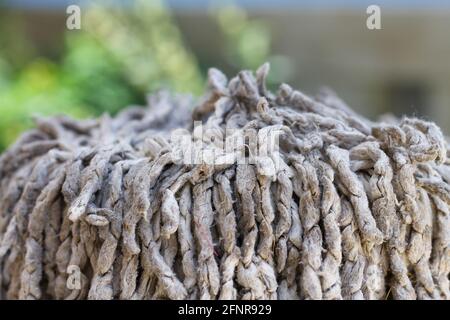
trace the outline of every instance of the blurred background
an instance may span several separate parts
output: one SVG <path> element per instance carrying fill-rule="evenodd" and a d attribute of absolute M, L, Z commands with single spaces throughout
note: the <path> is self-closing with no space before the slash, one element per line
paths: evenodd
<path fill-rule="evenodd" d="M 208 0 L 138 0 L 132 1 L 0 0 L 0 150 L 4 149 L 24 130 L 32 125 L 31 116 L 63 113 L 78 117 L 96 116 L 104 112 L 114 113 L 129 105 L 145 104 L 146 94 L 162 88 L 199 95 L 204 88 L 206 71 L 210 67 L 218 67 L 232 77 L 241 68 L 254 69 L 267 60 L 271 63 L 270 85 L 273 90 L 283 81 L 309 94 L 314 94 L 323 86 L 329 86 L 355 110 L 373 119 L 385 113 L 414 115 L 437 122 L 446 133 L 450 133 L 450 1 L 426 0 L 367 1 L 361 0 L 259 0 L 212 1 Z M 381 6 L 381 30 L 368 30 L 366 26 L 366 9 L 371 3 Z M 81 30 L 68 30 L 66 26 L 66 7 L 77 3 L 81 8 Z"/>

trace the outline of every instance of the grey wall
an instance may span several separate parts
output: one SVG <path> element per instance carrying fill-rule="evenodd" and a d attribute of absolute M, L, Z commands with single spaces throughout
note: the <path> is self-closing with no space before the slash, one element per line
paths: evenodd
<path fill-rule="evenodd" d="M 382 12 L 382 30 L 367 30 L 366 25 L 366 16 L 364 11 L 291 10 L 271 12 L 251 12 L 250 16 L 261 19 L 270 27 L 273 40 L 273 52 L 289 57 L 293 63 L 294 75 L 289 82 L 309 93 L 314 93 L 322 85 L 329 85 L 356 110 L 371 117 L 390 111 L 400 114 L 414 114 L 435 119 L 443 128 L 450 127 L 450 10 L 434 11 L 413 10 L 409 12 L 392 10 L 387 12 Z M 176 17 L 187 40 L 202 61 L 225 68 L 220 37 L 213 21 L 203 14 L 189 13 L 178 13 Z"/>

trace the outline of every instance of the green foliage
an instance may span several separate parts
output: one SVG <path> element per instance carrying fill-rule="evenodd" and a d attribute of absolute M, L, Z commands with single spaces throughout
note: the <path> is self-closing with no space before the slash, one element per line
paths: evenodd
<path fill-rule="evenodd" d="M 100 42 L 120 64 L 123 75 L 129 83 L 143 92 L 150 92 L 163 87 L 179 92 L 190 92 L 199 95 L 204 83 L 196 60 L 183 43 L 180 32 L 173 21 L 168 11 L 160 0 L 145 1 L 141 0 L 136 0 L 133 6 L 128 10 L 113 8 L 93 7 L 87 12 L 84 27 L 89 35 Z"/>
<path fill-rule="evenodd" d="M 86 116 L 88 112 L 79 102 L 73 91 L 59 84 L 61 76 L 58 68 L 55 64 L 43 59 L 37 59 L 28 65 L 9 86 L 5 87 L 0 92 L 0 110 L 1 114 L 0 121 L 0 148 L 4 148 L 17 137 L 19 133 L 31 125 L 31 116 L 46 115 L 61 113 L 65 113 L 74 116 Z"/>
<path fill-rule="evenodd" d="M 11 51 L 0 53 L 0 151 L 17 138 L 18 134 L 32 125 L 32 116 L 41 115 L 66 114 L 76 117 L 96 116 L 104 112 L 113 113 L 130 104 L 139 104 L 144 102 L 145 94 L 163 87 L 180 92 L 190 92 L 199 94 L 203 85 L 203 81 L 195 59 L 183 44 L 180 34 L 169 13 L 159 0 L 137 2 L 128 10 L 120 10 L 104 7 L 92 7 L 83 9 L 83 30 L 66 32 L 65 41 L 65 49 L 59 61 L 51 61 L 41 57 L 26 60 L 27 53 L 21 54 L 21 48 L 25 51 L 26 44 L 25 37 L 19 32 L 14 35 L 19 40 L 14 42 L 9 34 L 2 34 L 0 42 Z M 21 30 L 19 24 L 15 23 L 15 31 Z M 24 67 L 14 69 L 17 64 Z"/>
<path fill-rule="evenodd" d="M 76 117 L 83 117 L 97 115 L 103 112 L 113 113 L 130 103 L 138 100 L 136 91 L 124 81 L 120 69 L 102 46 L 82 35 L 76 37 L 69 37 L 65 56 L 59 64 L 43 58 L 37 58 L 28 63 L 25 68 L 17 73 L 14 79 L 6 79 L 0 80 L 0 109 L 1 113 L 0 122 L 0 149 L 5 147 L 15 139 L 20 132 L 32 125 L 32 116 L 38 116 L 58 114 L 66 114 Z"/>
<path fill-rule="evenodd" d="M 219 26 L 225 37 L 227 48 L 228 59 L 237 67 L 241 66 L 245 68 L 255 69 L 264 62 L 269 57 L 270 51 L 270 42 L 271 38 L 267 28 L 263 23 L 257 20 L 249 20 L 245 11 L 238 7 L 233 5 L 229 5 L 213 10 Z"/>
<path fill-rule="evenodd" d="M 0 21 L 0 48 L 7 48 L 0 52 L 0 151 L 16 139 L 18 134 L 32 125 L 32 115 L 67 114 L 74 117 L 96 116 L 104 112 L 113 113 L 130 104 L 143 104 L 146 93 L 162 88 L 199 95 L 204 87 L 204 77 L 195 56 L 190 51 L 183 41 L 181 33 L 162 0 L 135 0 L 124 8 L 99 6 L 83 7 L 82 12 L 82 30 L 65 31 L 63 51 L 58 59 L 50 59 L 37 56 L 31 44 L 26 38 L 20 17 L 13 14 Z M 287 79 L 290 68 L 289 62 L 284 57 L 271 54 L 271 35 L 268 28 L 262 21 L 249 18 L 245 11 L 235 6 L 220 6 L 211 12 L 222 33 L 228 64 L 237 69 L 248 68 L 252 69 L 269 60 L 277 72 L 272 72 L 269 81 L 277 81 L 281 78 Z"/>
<path fill-rule="evenodd" d="M 226 56 L 228 63 L 233 66 L 236 70 L 247 69 L 253 70 L 257 68 L 265 62 L 270 62 L 272 71 L 269 75 L 268 82 L 269 86 L 282 81 L 287 81 L 292 75 L 292 63 L 286 56 L 274 54 L 272 48 L 272 35 L 269 27 L 265 22 L 260 19 L 250 18 L 246 11 L 230 2 L 224 4 L 219 1 L 219 5 L 212 7 L 212 15 L 215 19 L 224 37 L 225 42 Z"/>
<path fill-rule="evenodd" d="M 105 112 L 113 114 L 128 104 L 141 102 L 142 99 L 141 92 L 131 85 L 125 78 L 121 66 L 112 54 L 99 42 L 84 34 L 73 36 L 69 36 L 67 40 L 67 52 L 61 65 L 60 73 L 61 75 L 61 85 L 68 88 L 73 92 L 80 104 L 85 105 L 90 114 L 95 115 Z"/>

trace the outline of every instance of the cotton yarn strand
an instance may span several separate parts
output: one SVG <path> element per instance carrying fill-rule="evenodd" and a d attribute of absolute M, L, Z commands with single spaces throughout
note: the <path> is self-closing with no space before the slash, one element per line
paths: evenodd
<path fill-rule="evenodd" d="M 186 96 L 162 92 L 149 97 L 147 108 L 129 107 L 113 118 L 106 115 L 94 120 L 75 120 L 64 116 L 36 119 L 36 128 L 24 133 L 0 158 L 0 299 L 407 299 L 450 299 L 450 163 L 446 141 L 440 129 L 433 123 L 413 118 L 405 118 L 388 123 L 374 123 L 355 113 L 329 89 L 312 98 L 283 83 L 275 94 L 268 91 L 265 84 L 269 66 L 265 64 L 255 72 L 243 71 L 229 81 L 219 70 L 210 69 L 206 93 L 198 103 Z M 183 142 L 173 132 L 184 130 L 191 134 L 192 155 L 208 155 L 214 162 L 179 162 L 187 153 Z M 279 132 L 279 149 L 265 151 L 268 133 Z M 228 139 L 237 141 L 237 147 L 224 153 L 216 152 Z M 223 161 L 224 156 L 235 160 L 244 151 L 251 162 Z M 73 270 L 78 271 L 78 287 L 69 286 Z M 202 135 L 192 121 L 201 121 Z"/>

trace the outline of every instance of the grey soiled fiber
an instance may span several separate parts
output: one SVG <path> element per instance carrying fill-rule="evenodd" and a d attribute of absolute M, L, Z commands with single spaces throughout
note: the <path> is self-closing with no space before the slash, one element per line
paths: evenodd
<path fill-rule="evenodd" d="M 0 157 L 0 296 L 4 299 L 449 299 L 450 245 L 450 166 L 445 139 L 436 124 L 406 117 L 393 123 L 374 123 L 353 112 L 333 92 L 325 91 L 313 98 L 282 84 L 275 95 L 264 87 L 269 67 L 266 63 L 254 74 L 245 70 L 229 81 L 219 70 L 210 69 L 207 93 L 198 104 L 184 96 L 171 96 L 164 92 L 150 97 L 147 108 L 128 108 L 113 118 L 104 116 L 96 120 L 74 120 L 64 116 L 37 120 L 37 127 L 26 133 Z M 253 162 L 223 162 L 186 164 L 175 160 L 183 151 L 183 142 L 172 135 L 181 128 L 193 134 L 194 154 L 217 147 L 222 139 L 210 139 L 209 135 L 223 136 L 225 129 L 233 129 L 232 138 L 241 138 L 249 132 L 256 137 L 257 144 L 238 139 Z M 279 150 L 257 155 L 269 132 L 279 131 Z M 79 270 L 79 286 L 74 288 L 68 285 L 73 269 Z M 192 119 L 201 121 L 207 136 L 197 134 Z M 232 149 L 232 158 L 239 151 Z"/>

